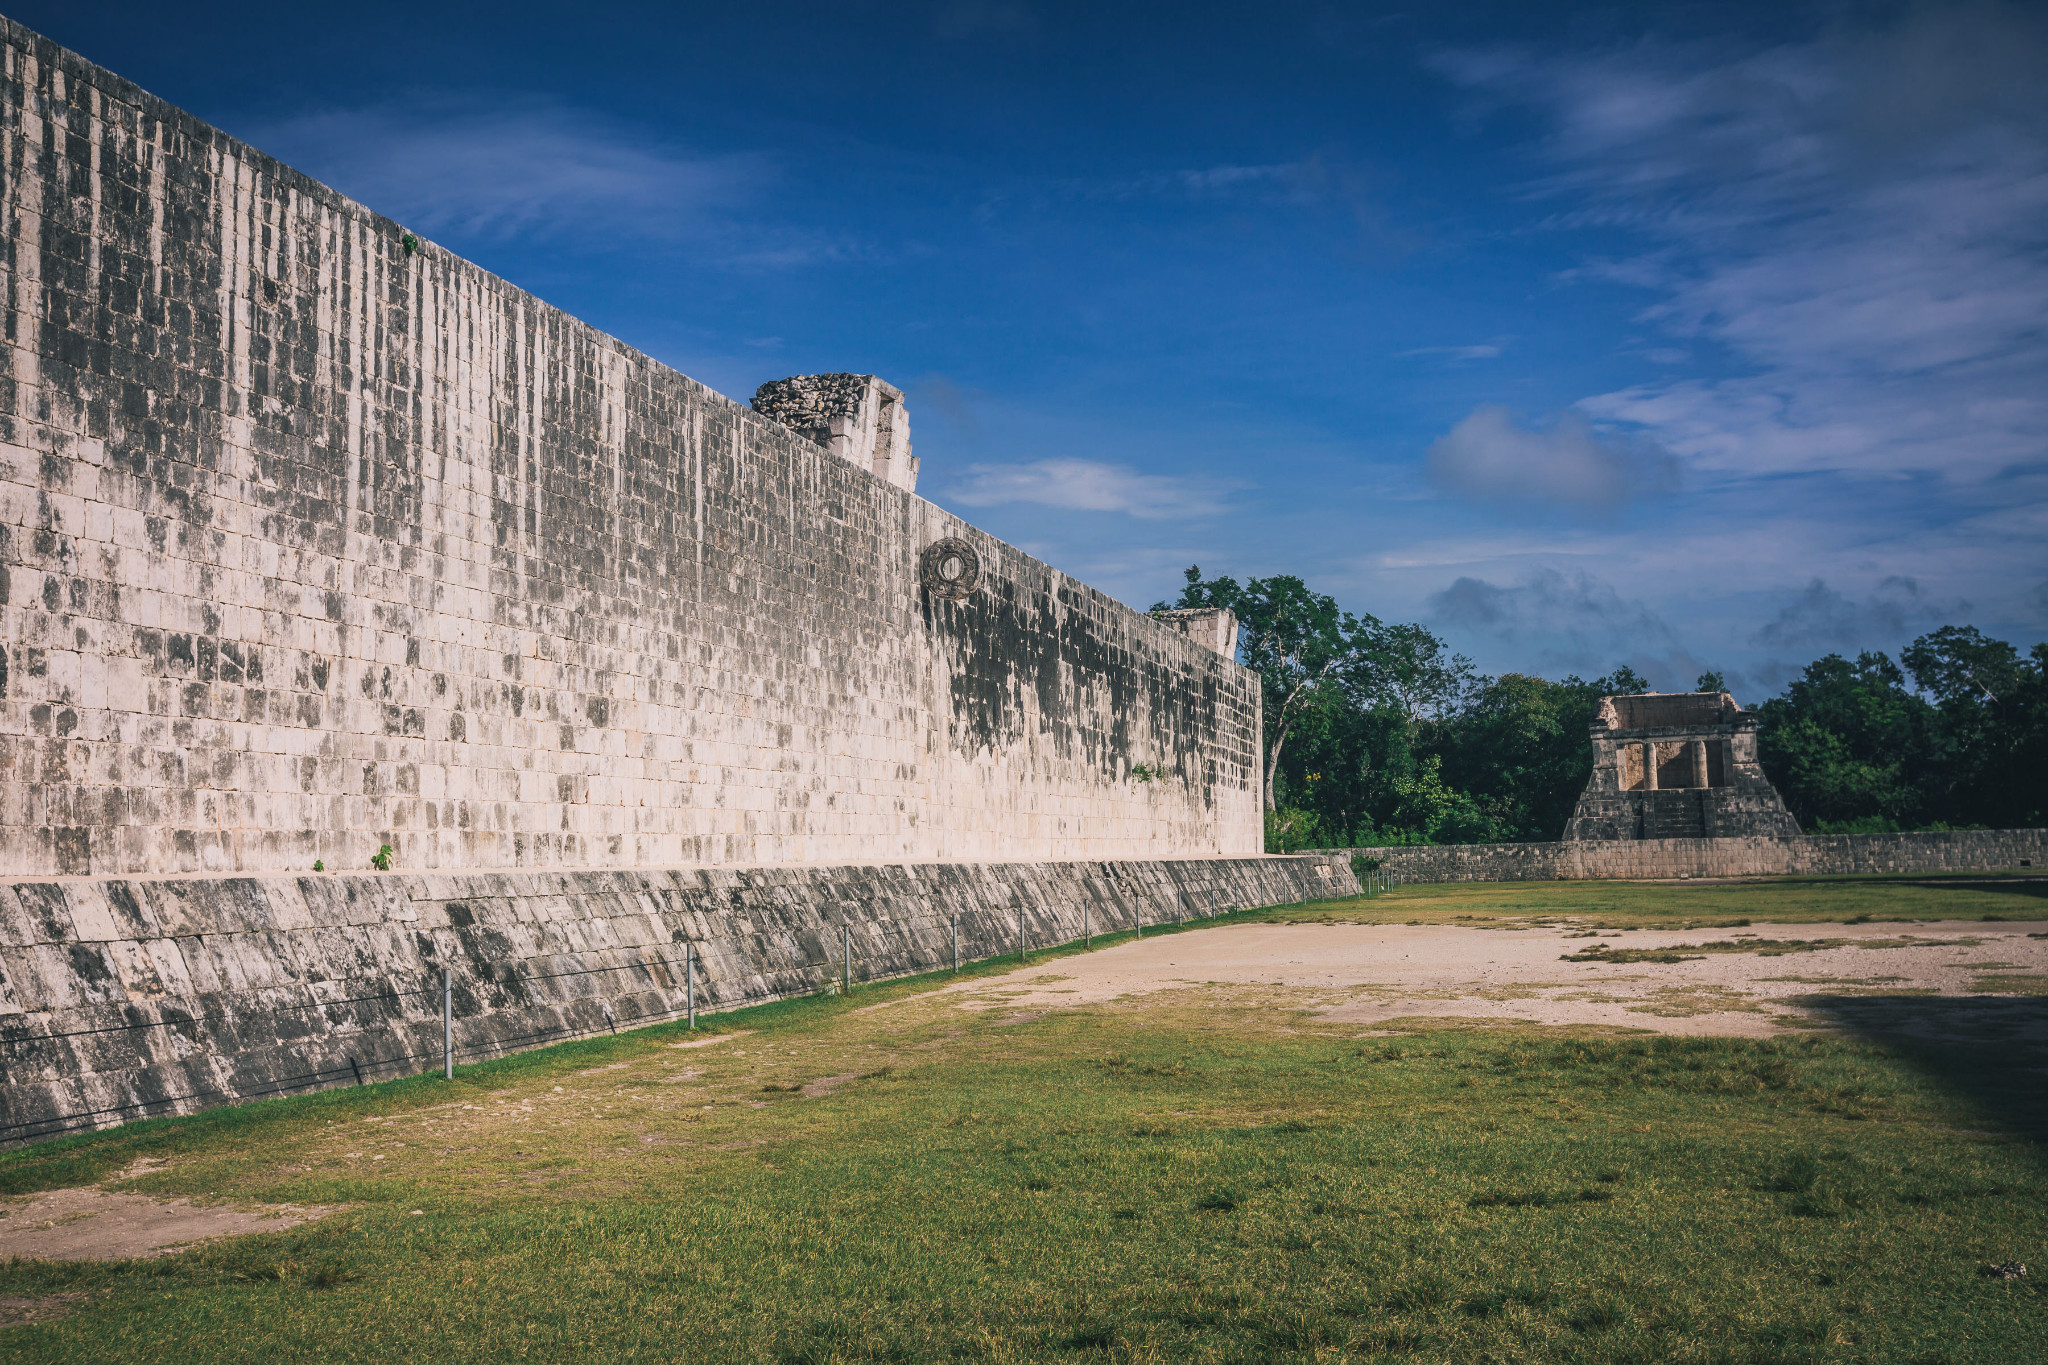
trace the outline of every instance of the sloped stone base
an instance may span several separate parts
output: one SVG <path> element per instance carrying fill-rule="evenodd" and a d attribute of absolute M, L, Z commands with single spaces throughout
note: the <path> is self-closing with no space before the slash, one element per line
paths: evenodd
<path fill-rule="evenodd" d="M 955 922 L 965 960 L 1017 949 L 1019 926 L 1032 946 L 1243 908 L 1350 894 L 1358 889 L 1348 859 L 1336 855 L 1191 860 L 790 867 L 542 873 L 56 880 L 0 884 L 0 1144 L 13 1144 L 152 1116 L 411 1074 L 442 1064 L 442 969 L 452 973 L 457 1058 L 465 1062 L 683 1014 L 685 946 L 693 958 L 700 1012 L 815 992 L 838 981 L 850 954 L 855 982 L 935 970 L 951 963 Z"/>

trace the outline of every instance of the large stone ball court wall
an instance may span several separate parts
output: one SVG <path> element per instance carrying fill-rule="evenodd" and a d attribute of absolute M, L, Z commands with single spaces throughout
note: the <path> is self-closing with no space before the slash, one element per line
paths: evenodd
<path fill-rule="evenodd" d="M 363 868 L 388 843 L 402 868 L 598 867 L 1247 855 L 1260 852 L 1259 684 L 1238 665 L 678 373 L 19 26 L 0 20 L 0 328 L 0 873 L 113 875 Z M 948 537 L 973 547 L 983 580 L 965 601 L 933 596 L 917 579 L 920 550 Z"/>

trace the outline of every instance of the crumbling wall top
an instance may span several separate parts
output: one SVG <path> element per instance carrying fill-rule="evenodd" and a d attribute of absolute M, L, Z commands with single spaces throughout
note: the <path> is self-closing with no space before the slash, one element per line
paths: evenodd
<path fill-rule="evenodd" d="M 1229 660 L 1236 661 L 1239 623 L 1235 613 L 1226 608 L 1157 609 L 1150 614 L 1157 620 Z"/>
<path fill-rule="evenodd" d="M 1704 729 L 1739 725 L 1754 715 L 1743 710 L 1728 692 L 1701 692 L 1697 693 L 1649 694 L 1604 697 L 1596 714 L 1594 726 L 1616 731 L 1659 729 Z"/>
<path fill-rule="evenodd" d="M 871 374 L 832 373 L 789 377 L 760 385 L 751 404 L 758 412 L 907 491 L 914 491 L 919 463 L 911 453 L 908 418 L 902 391 Z"/>

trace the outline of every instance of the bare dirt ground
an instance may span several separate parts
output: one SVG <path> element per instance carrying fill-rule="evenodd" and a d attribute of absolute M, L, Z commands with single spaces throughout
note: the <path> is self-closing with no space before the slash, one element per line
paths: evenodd
<path fill-rule="evenodd" d="M 1369 1026 L 1414 1017 L 1638 1029 L 1669 1033 L 1768 1036 L 1786 1029 L 1882 1030 L 2048 1042 L 2048 923 L 1946 924 L 1816 924 L 1680 931 L 1640 930 L 1597 934 L 1568 927 L 1470 928 L 1438 925 L 1240 924 L 1149 939 L 949 988 L 964 1009 L 998 1009 L 1021 1019 L 1064 1007 L 1143 999 L 1163 992 L 1201 992 L 1223 1005 L 1291 1005 L 1330 1020 Z"/>
<path fill-rule="evenodd" d="M 213 1237 L 280 1230 L 323 1215 L 328 1209 L 279 1206 L 252 1208 L 195 1205 L 183 1199 L 160 1199 L 133 1192 L 88 1187 L 48 1190 L 0 1202 L 0 1257 L 70 1260 L 112 1260 L 167 1255 Z M 28 1300 L 16 1304 L 0 1303 L 0 1322 L 9 1313 L 36 1312 Z"/>

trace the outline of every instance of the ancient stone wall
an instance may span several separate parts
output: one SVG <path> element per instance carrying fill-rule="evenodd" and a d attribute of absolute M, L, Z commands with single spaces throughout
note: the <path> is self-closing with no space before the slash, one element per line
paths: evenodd
<path fill-rule="evenodd" d="M 0 20 L 0 307 L 0 872 L 28 874 L 361 868 L 386 843 L 402 868 L 492 868 L 1252 854 L 1260 851 L 1258 683 L 1246 670 L 622 344 L 29 32 Z M 945 536 L 973 545 L 985 577 L 966 601 L 933 599 L 916 580 L 920 549 Z"/>
<path fill-rule="evenodd" d="M 1886 834 L 1555 842 L 1358 849 L 1352 852 L 1379 861 L 1401 882 L 1639 879 L 1805 875 L 1903 874 L 1988 871 L 2048 867 L 2048 829 Z"/>
<path fill-rule="evenodd" d="M 700 1011 L 722 1009 L 831 987 L 850 961 L 855 982 L 942 968 L 952 963 L 954 925 L 966 960 L 1017 950 L 1019 927 L 1031 946 L 1243 908 L 1355 893 L 1348 859 L 1307 856 L 1165 861 L 804 867 L 783 868 L 158 879 L 83 879 L 0 883 L 0 1145 L 265 1096 L 391 1079 L 441 1065 L 443 968 L 452 972 L 457 1057 L 468 1061 L 685 1014 L 687 952 Z"/>

